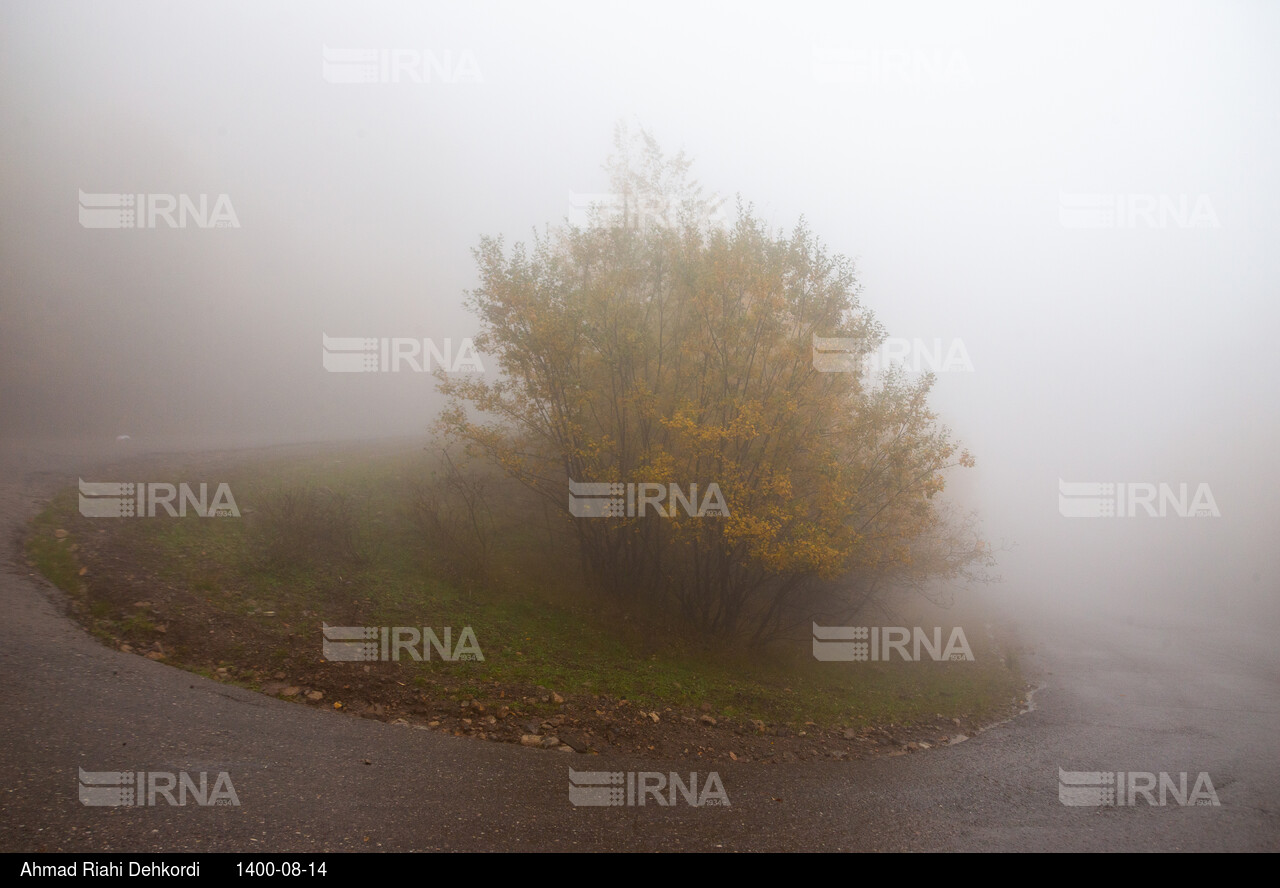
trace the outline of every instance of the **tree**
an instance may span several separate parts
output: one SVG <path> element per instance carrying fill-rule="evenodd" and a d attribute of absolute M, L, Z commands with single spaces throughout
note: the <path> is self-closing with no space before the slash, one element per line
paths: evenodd
<path fill-rule="evenodd" d="M 990 553 L 938 505 L 948 468 L 973 465 L 926 404 L 933 379 L 890 368 L 873 380 L 858 372 L 819 372 L 813 358 L 813 337 L 839 337 L 854 365 L 884 342 L 884 331 L 862 304 L 852 262 L 828 252 L 801 221 L 791 234 L 772 233 L 742 205 L 731 227 L 715 226 L 716 199 L 703 196 L 683 154 L 668 159 L 648 133 L 633 138 L 619 128 L 608 166 L 615 199 L 594 209 L 586 226 L 565 223 L 507 251 L 501 239 L 483 238 L 475 253 L 482 283 L 467 298 L 481 325 L 474 343 L 502 368 L 498 380 L 438 375 L 451 403 L 440 421 L 445 431 L 549 501 L 575 534 L 584 565 L 601 591 L 638 601 L 708 635 L 761 640 L 805 622 L 815 613 L 851 613 L 899 579 L 916 584 L 957 575 Z M 672 507 L 670 517 L 569 518 L 568 480 L 719 486 L 729 515 L 700 517 Z"/>

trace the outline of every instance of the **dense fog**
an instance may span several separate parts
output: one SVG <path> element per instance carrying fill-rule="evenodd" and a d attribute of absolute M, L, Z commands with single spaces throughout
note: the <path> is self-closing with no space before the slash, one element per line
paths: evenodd
<path fill-rule="evenodd" d="M 933 404 L 978 462 L 957 476 L 948 494 L 982 513 L 986 536 L 1001 549 L 995 599 L 1099 614 L 1121 609 L 1195 619 L 1280 618 L 1274 454 L 1280 441 L 1277 179 L 1280 11 L 1271 3 L 921 4 L 225 4 L 9 2 L 0 7 L 0 319 L 0 412 L 5 440 L 82 447 L 95 454 L 426 434 L 443 402 L 429 373 L 326 371 L 323 337 L 427 339 L 456 353 L 477 328 L 462 302 L 477 279 L 472 250 L 484 234 L 525 242 L 546 225 L 581 220 L 585 202 L 609 191 L 603 167 L 619 123 L 695 160 L 694 173 L 733 218 L 739 200 L 781 230 L 804 220 L 831 249 L 856 260 L 864 301 L 921 370 L 938 370 Z M 1060 481 L 1152 486 L 1166 514 L 1074 519 Z M 1205 485 L 1204 515 L 1179 515 Z"/>

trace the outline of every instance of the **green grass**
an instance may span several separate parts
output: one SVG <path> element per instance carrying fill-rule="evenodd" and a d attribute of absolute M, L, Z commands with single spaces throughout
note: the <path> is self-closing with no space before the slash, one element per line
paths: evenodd
<path fill-rule="evenodd" d="M 968 631 L 976 663 L 822 663 L 813 659 L 808 641 L 763 652 L 731 653 L 646 630 L 586 595 L 562 552 L 553 551 L 541 522 L 511 521 L 499 537 L 491 582 L 482 586 L 454 579 L 408 516 L 406 490 L 431 471 L 427 456 L 418 451 L 260 461 L 236 467 L 229 481 L 244 517 L 112 522 L 112 544 L 163 581 L 191 591 L 213 609 L 253 622 L 254 631 L 268 635 L 265 663 L 283 668 L 302 646 L 314 652 L 319 638 L 300 640 L 292 634 L 319 624 L 433 627 L 474 628 L 484 661 L 447 663 L 437 659 L 405 666 L 415 685 L 445 682 L 454 699 L 478 697 L 494 683 L 624 699 L 645 710 L 710 705 L 716 713 L 775 724 L 842 726 L 929 721 L 936 716 L 982 718 L 1002 710 L 1024 688 L 1013 655 Z M 280 567 L 263 564 L 262 507 L 274 491 L 289 486 L 325 489 L 349 497 L 351 526 L 373 555 L 359 564 L 325 557 Z M 76 515 L 76 496 L 72 490 L 59 495 L 31 524 L 26 544 L 27 557 L 56 585 L 76 597 L 86 595 L 72 545 L 77 531 L 98 528 Z M 157 630 L 153 615 L 139 611 L 111 621 L 112 610 L 88 595 L 91 618 L 120 637 L 148 636 Z M 222 655 L 243 666 L 246 650 L 232 645 Z M 54 530 L 64 527 L 73 531 L 65 540 L 55 539 Z"/>
<path fill-rule="evenodd" d="M 80 567 L 74 554 L 75 540 L 69 535 L 59 539 L 55 534 L 59 530 L 65 530 L 62 525 L 64 517 L 75 513 L 77 501 L 73 491 L 62 491 L 44 511 L 33 519 L 27 533 L 24 547 L 27 558 L 41 574 L 58 588 L 73 596 L 80 596 L 82 583 L 78 574 Z"/>

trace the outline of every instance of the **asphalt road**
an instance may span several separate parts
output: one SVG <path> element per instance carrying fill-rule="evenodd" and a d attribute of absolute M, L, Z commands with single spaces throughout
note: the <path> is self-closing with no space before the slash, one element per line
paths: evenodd
<path fill-rule="evenodd" d="M 617 771 L 670 771 L 671 765 L 615 756 L 588 757 L 469 740 L 302 707 L 222 685 L 159 663 L 105 648 L 61 614 L 56 593 L 31 573 L 10 543 L 0 565 L 0 851 L 29 851 L 664 850 L 1188 850 L 1280 850 L 1280 658 L 1268 632 L 1206 625 L 1175 626 L 1110 619 L 1025 619 L 1020 630 L 1036 651 L 1027 665 L 1044 676 L 1033 710 L 956 746 L 860 763 L 715 764 L 731 803 L 728 807 L 654 806 L 573 807 L 568 796 L 568 766 Z M 78 800 L 78 771 L 228 771 L 239 806 L 85 807 Z M 1067 807 L 1059 801 L 1059 770 L 1208 773 L 1220 804 L 1104 807 Z M 0 525 L 7 543 L 48 494 L 90 470 L 86 456 L 12 447 L 0 460 Z"/>

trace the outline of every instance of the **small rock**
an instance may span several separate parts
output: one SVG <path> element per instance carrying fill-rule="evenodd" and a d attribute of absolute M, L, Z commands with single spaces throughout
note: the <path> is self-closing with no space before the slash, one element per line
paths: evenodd
<path fill-rule="evenodd" d="M 699 719 L 700 723 L 710 726 L 718 725 L 716 719 L 712 716 L 708 714 L 704 714 Z"/>
<path fill-rule="evenodd" d="M 784 751 L 782 754 L 782 761 L 788 763 L 793 763 L 798 762 L 797 756 L 793 753 L 789 751 Z"/>
<path fill-rule="evenodd" d="M 659 714 L 655 711 L 648 713 L 648 717 L 656 724 L 660 722 L 660 718 Z"/>
<path fill-rule="evenodd" d="M 122 652 L 129 653 L 133 652 L 133 647 L 126 643 L 125 644 L 121 644 L 120 649 Z"/>
<path fill-rule="evenodd" d="M 704 702 L 700 704 L 700 711 L 707 713 L 712 712 L 712 706 L 708 702 Z"/>
<path fill-rule="evenodd" d="M 557 736 L 548 736 L 542 739 L 542 747 L 548 749 L 560 746 L 562 744 Z"/>
<path fill-rule="evenodd" d="M 55 538 L 60 539 L 64 539 L 69 536 L 69 532 L 64 529 L 55 529 L 54 534 Z"/>
<path fill-rule="evenodd" d="M 506 718 L 510 711 L 509 706 L 503 705 L 498 708 L 497 714 L 497 718 Z"/>
<path fill-rule="evenodd" d="M 318 701 L 322 699 L 324 695 L 322 691 L 317 690 L 307 691 L 306 696 L 307 700 Z"/>
<path fill-rule="evenodd" d="M 858 735 L 857 731 L 851 728 L 843 731 L 842 735 L 845 740 L 853 740 L 857 739 Z"/>
<path fill-rule="evenodd" d="M 165 659 L 165 654 L 159 651 L 153 651 L 149 652 L 145 655 L 147 659 L 156 660 L 156 661 Z"/>
<path fill-rule="evenodd" d="M 301 688 L 294 686 L 284 687 L 280 692 L 280 695 L 286 697 L 292 697 L 297 695 L 301 692 Z"/>
<path fill-rule="evenodd" d="M 575 750 L 567 744 L 563 744 L 557 747 L 557 751 L 573 753 Z"/>
<path fill-rule="evenodd" d="M 566 701 L 564 697 L 557 693 L 553 693 L 551 696 L 551 701 L 556 704 L 562 704 Z"/>
<path fill-rule="evenodd" d="M 536 734 L 525 734 L 521 736 L 520 741 L 521 745 L 529 747 L 541 747 L 543 744 L 543 738 Z"/>
<path fill-rule="evenodd" d="M 753 719 L 749 721 L 751 725 L 758 733 L 762 733 L 765 731 L 766 725 L 762 720 Z"/>
<path fill-rule="evenodd" d="M 589 749 L 586 739 L 582 735 L 571 733 L 566 733 L 561 739 L 564 745 L 576 752 L 581 753 L 585 752 Z"/>

